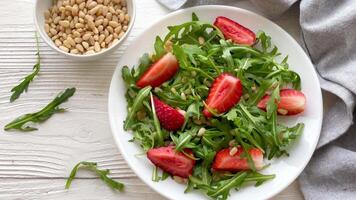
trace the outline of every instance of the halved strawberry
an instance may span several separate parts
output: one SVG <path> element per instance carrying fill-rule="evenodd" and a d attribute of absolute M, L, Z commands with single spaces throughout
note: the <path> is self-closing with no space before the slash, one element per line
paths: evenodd
<path fill-rule="evenodd" d="M 282 89 L 280 92 L 280 101 L 278 104 L 278 108 L 277 110 L 278 114 L 283 115 L 293 115 L 298 114 L 304 111 L 306 104 L 306 99 L 304 94 L 300 91 L 299 91 L 292 89 Z M 269 99 L 270 99 L 270 95 L 265 95 L 257 105 L 260 108 L 265 110 Z"/>
<path fill-rule="evenodd" d="M 245 157 L 241 157 L 243 152 L 244 152 L 243 148 L 239 146 L 240 147 L 234 147 L 237 148 L 237 152 L 232 155 L 230 154 L 231 148 L 228 148 L 220 150 L 216 155 L 212 166 L 213 169 L 219 171 L 228 171 L 235 172 L 237 171 L 250 169 L 247 158 Z M 264 166 L 263 159 L 263 154 L 259 149 L 255 148 L 249 150 L 249 154 L 250 154 L 254 163 L 256 169 L 260 169 Z"/>
<path fill-rule="evenodd" d="M 170 79 L 175 75 L 179 68 L 179 65 L 177 60 L 175 56 L 171 53 L 168 53 L 163 56 L 156 62 L 152 64 L 149 68 L 141 77 L 137 82 L 136 85 L 141 88 L 142 88 L 149 85 L 153 87 L 157 87 L 159 86 L 166 81 Z"/>
<path fill-rule="evenodd" d="M 242 86 L 241 81 L 237 78 L 229 74 L 224 73 L 224 74 L 219 75 L 214 81 L 210 89 L 209 94 L 206 101 L 206 106 L 203 112 L 206 117 L 211 117 L 212 115 L 213 114 L 209 111 L 213 111 L 219 114 L 219 113 L 223 113 L 227 111 L 233 107 L 236 103 L 238 103 L 242 94 Z"/>
<path fill-rule="evenodd" d="M 223 34 L 226 39 L 230 39 L 234 42 L 238 44 L 243 44 L 250 45 L 250 46 L 254 44 L 256 39 L 256 36 L 254 32 L 238 23 L 228 18 L 222 16 L 218 16 L 220 17 L 217 17 L 214 23 L 215 26 L 219 28 L 219 29 Z"/>
<path fill-rule="evenodd" d="M 174 176 L 179 176 L 184 178 L 188 178 L 192 173 L 193 169 L 195 165 L 195 160 L 192 159 L 185 155 L 181 152 L 177 152 L 174 150 L 174 146 L 166 146 L 168 147 L 163 147 L 155 148 L 148 150 L 147 155 L 148 159 L 155 165 L 165 171 Z M 189 154 L 193 156 L 193 152 L 189 149 L 185 149 L 184 152 Z"/>
<path fill-rule="evenodd" d="M 153 97 L 154 107 L 155 105 L 155 110 L 161 126 L 167 130 L 171 131 L 175 131 L 179 129 L 183 126 L 185 119 L 184 115 L 183 115 L 177 110 L 168 105 L 161 101 L 156 97 Z"/>

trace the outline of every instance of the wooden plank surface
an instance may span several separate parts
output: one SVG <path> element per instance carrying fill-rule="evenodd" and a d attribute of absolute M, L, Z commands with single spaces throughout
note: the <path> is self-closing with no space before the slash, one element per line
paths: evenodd
<path fill-rule="evenodd" d="M 76 94 L 64 105 L 70 112 L 55 115 L 45 123 L 39 125 L 39 131 L 28 133 L 5 132 L 0 129 L 0 199 L 100 199 L 164 199 L 140 181 L 127 165 L 113 141 L 107 118 L 107 94 L 112 74 L 123 51 L 138 34 L 152 23 L 169 12 L 153 0 L 137 0 L 137 20 L 129 37 L 125 42 L 116 52 L 105 59 L 86 63 L 68 60 L 49 48 L 44 42 L 40 42 L 43 66 L 40 74 L 30 86 L 28 93 L 24 94 L 14 103 L 9 103 L 10 89 L 23 77 L 30 72 L 35 61 L 35 51 L 33 17 L 34 0 L 4 0 L 0 10 L 1 15 L 0 22 L 0 124 L 1 128 L 8 122 L 21 114 L 34 111 L 44 106 L 60 91 L 73 86 L 78 89 Z M 118 193 L 111 190 L 103 184 L 92 174 L 84 171 L 79 173 L 79 178 L 73 182 L 73 187 L 68 191 L 63 189 L 65 180 L 74 164 L 82 160 L 97 161 L 100 167 L 110 169 L 113 177 L 127 184 L 127 190 L 123 193 Z M 276 21 L 295 37 L 299 37 L 298 12 L 294 10 Z M 273 199 L 303 199 L 296 182 Z M 248 1 L 241 1 L 241 7 L 255 10 Z"/>

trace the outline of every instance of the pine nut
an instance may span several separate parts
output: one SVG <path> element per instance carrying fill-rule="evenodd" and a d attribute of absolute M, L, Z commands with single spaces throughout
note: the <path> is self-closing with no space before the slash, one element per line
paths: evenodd
<path fill-rule="evenodd" d="M 109 11 L 108 7 L 107 6 L 103 6 L 102 9 L 102 15 L 106 16 Z"/>
<path fill-rule="evenodd" d="M 74 47 L 76 44 L 76 43 L 69 35 L 67 38 L 67 42 L 68 41 L 70 45 Z"/>
<path fill-rule="evenodd" d="M 97 27 L 102 24 L 103 24 L 104 19 L 103 21 L 103 19 L 99 19 L 95 21 L 95 26 Z"/>
<path fill-rule="evenodd" d="M 120 34 L 122 28 L 123 27 L 119 26 L 115 28 L 115 33 Z"/>
<path fill-rule="evenodd" d="M 79 52 L 79 50 L 77 49 L 73 49 L 69 51 L 71 52 L 69 53 L 78 54 Z"/>
<path fill-rule="evenodd" d="M 126 20 L 124 21 L 129 21 L 130 19 L 130 17 L 127 13 L 124 18 Z"/>
<path fill-rule="evenodd" d="M 82 38 L 84 40 L 89 40 L 89 39 L 91 35 L 91 33 L 87 33 L 83 35 Z"/>
<path fill-rule="evenodd" d="M 101 25 L 98 26 L 98 31 L 101 32 L 103 31 L 104 27 Z"/>
<path fill-rule="evenodd" d="M 56 46 L 58 46 L 58 47 L 62 45 L 62 42 L 58 39 L 56 39 L 55 42 Z"/>
<path fill-rule="evenodd" d="M 59 46 L 60 49 L 66 52 L 69 52 L 69 49 L 67 47 L 63 46 Z"/>
<path fill-rule="evenodd" d="M 59 21 L 59 25 L 63 26 L 65 28 L 69 27 L 70 25 L 69 21 L 65 20 L 61 21 Z"/>
<path fill-rule="evenodd" d="M 109 10 L 111 13 L 116 13 L 115 9 L 111 6 L 110 5 Z"/>
<path fill-rule="evenodd" d="M 52 29 L 51 27 L 50 32 L 52 35 L 56 35 L 57 33 L 57 29 L 56 31 L 53 27 Z"/>
<path fill-rule="evenodd" d="M 104 40 L 101 44 L 100 43 L 101 48 L 105 48 L 106 46 L 106 44 Z"/>
<path fill-rule="evenodd" d="M 79 4 L 79 9 L 82 10 L 85 8 L 85 2 L 84 1 L 86 0 L 83 0 L 83 2 Z"/>
<path fill-rule="evenodd" d="M 76 37 L 80 37 L 82 35 L 77 31 L 73 31 L 73 36 Z"/>
<path fill-rule="evenodd" d="M 117 22 L 113 21 L 109 21 L 109 26 L 112 26 L 110 27 L 115 28 L 119 26 L 120 24 Z"/>
<path fill-rule="evenodd" d="M 92 15 L 96 14 L 101 7 L 103 5 L 98 5 L 96 6 L 90 10 L 89 11 L 88 13 Z"/>
<path fill-rule="evenodd" d="M 112 42 L 112 44 L 114 44 L 119 41 L 119 40 L 115 38 Z"/>
<path fill-rule="evenodd" d="M 87 7 L 88 9 L 92 9 L 97 6 L 97 2 L 94 1 L 90 3 L 89 4 Z"/>
<path fill-rule="evenodd" d="M 122 38 L 124 36 L 125 32 L 121 31 L 123 32 L 119 32 L 121 33 L 118 35 L 118 38 Z"/>
<path fill-rule="evenodd" d="M 237 147 L 232 147 L 230 150 L 229 154 L 231 155 L 229 156 L 234 156 L 237 152 L 238 151 Z"/>
<path fill-rule="evenodd" d="M 101 34 L 99 37 L 98 41 L 100 44 L 103 40 L 104 42 L 105 36 L 106 35 Z"/>
<path fill-rule="evenodd" d="M 110 32 L 108 33 L 112 33 L 110 34 L 114 33 L 114 29 L 110 26 L 109 25 L 106 29 Z"/>
<path fill-rule="evenodd" d="M 68 6 L 65 6 L 65 10 L 68 11 L 72 12 L 72 7 L 70 5 L 66 5 Z"/>
<path fill-rule="evenodd" d="M 82 42 L 82 46 L 86 49 L 90 48 L 89 47 L 89 44 L 86 42 Z"/>
<path fill-rule="evenodd" d="M 67 41 L 69 40 L 64 40 L 63 43 L 63 45 L 69 49 L 71 48 L 71 44 Z"/>
<path fill-rule="evenodd" d="M 187 183 L 187 179 L 185 179 L 181 177 L 177 176 L 173 176 L 174 181 L 180 184 L 184 184 Z"/>
<path fill-rule="evenodd" d="M 125 16 L 122 12 L 119 16 L 119 21 L 122 22 L 125 20 Z"/>
<path fill-rule="evenodd" d="M 75 4 L 72 9 L 72 14 L 73 16 L 77 16 L 79 11 L 79 8 L 77 4 Z"/>
<path fill-rule="evenodd" d="M 51 14 L 50 13 L 47 9 L 44 13 L 44 16 L 47 21 L 49 19 Z"/>
<path fill-rule="evenodd" d="M 50 33 L 50 26 L 47 24 L 46 23 L 44 28 L 46 33 Z"/>
<path fill-rule="evenodd" d="M 75 28 L 79 29 L 80 28 L 84 28 L 84 24 L 80 23 L 76 23 L 75 26 Z M 79 21 L 81 19 L 80 17 Z"/>
<path fill-rule="evenodd" d="M 94 50 L 90 50 L 86 52 L 85 55 L 95 54 L 94 53 L 96 52 Z"/>
<path fill-rule="evenodd" d="M 111 20 L 112 20 L 113 15 L 111 14 L 113 13 L 108 12 L 105 17 L 106 19 Z"/>
<path fill-rule="evenodd" d="M 98 42 L 95 42 L 94 46 L 94 50 L 97 52 L 98 52 L 102 49 L 101 48 Z"/>
<path fill-rule="evenodd" d="M 109 20 L 105 18 L 103 21 L 103 25 L 105 28 L 108 24 Z"/>
<path fill-rule="evenodd" d="M 74 38 L 75 43 L 79 44 L 80 43 L 83 41 L 82 38 L 78 37 L 76 38 Z"/>
<path fill-rule="evenodd" d="M 108 35 L 110 36 L 106 37 L 105 42 L 107 44 L 109 44 L 111 41 L 113 37 L 113 35 Z"/>
<path fill-rule="evenodd" d="M 83 47 L 81 44 L 77 44 L 76 46 L 76 50 L 77 48 L 80 52 L 84 52 L 84 48 Z"/>
<path fill-rule="evenodd" d="M 197 134 L 197 136 L 202 137 L 204 134 L 206 130 L 203 126 L 202 128 L 200 128 Z"/>
<path fill-rule="evenodd" d="M 288 114 L 288 110 L 283 109 L 279 108 L 278 110 L 277 108 L 278 113 L 282 115 L 284 115 Z"/>

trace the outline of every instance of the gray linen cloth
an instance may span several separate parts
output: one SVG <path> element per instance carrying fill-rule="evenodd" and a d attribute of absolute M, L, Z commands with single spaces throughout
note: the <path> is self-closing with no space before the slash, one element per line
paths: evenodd
<path fill-rule="evenodd" d="M 356 199 L 356 125 L 352 127 L 353 121 L 353 112 L 355 104 L 356 84 L 356 0 L 250 0 L 269 17 L 273 18 L 277 17 L 288 10 L 293 4 L 299 3 L 300 11 L 300 24 L 302 31 L 302 39 L 304 43 L 304 49 L 309 55 L 318 73 L 324 94 L 329 93 L 326 97 L 333 98 L 333 105 L 326 105 L 322 130 L 317 150 L 314 154 L 312 159 L 302 174 L 299 179 L 302 192 L 303 192 L 305 199 L 315 200 Z M 187 7 L 205 4 L 215 4 L 236 5 L 236 0 L 158 0 L 164 5 L 172 10 L 177 9 L 182 6 Z"/>

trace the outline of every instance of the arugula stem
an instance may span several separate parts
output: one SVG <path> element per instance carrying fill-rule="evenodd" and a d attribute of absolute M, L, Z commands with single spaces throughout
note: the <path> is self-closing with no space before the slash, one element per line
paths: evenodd
<path fill-rule="evenodd" d="M 157 116 L 155 107 L 152 93 L 150 92 L 151 103 L 153 119 L 154 123 L 154 126 L 156 130 L 155 135 L 155 140 L 157 141 L 155 146 L 162 146 L 164 142 L 163 139 L 163 135 L 161 130 L 160 123 Z"/>

